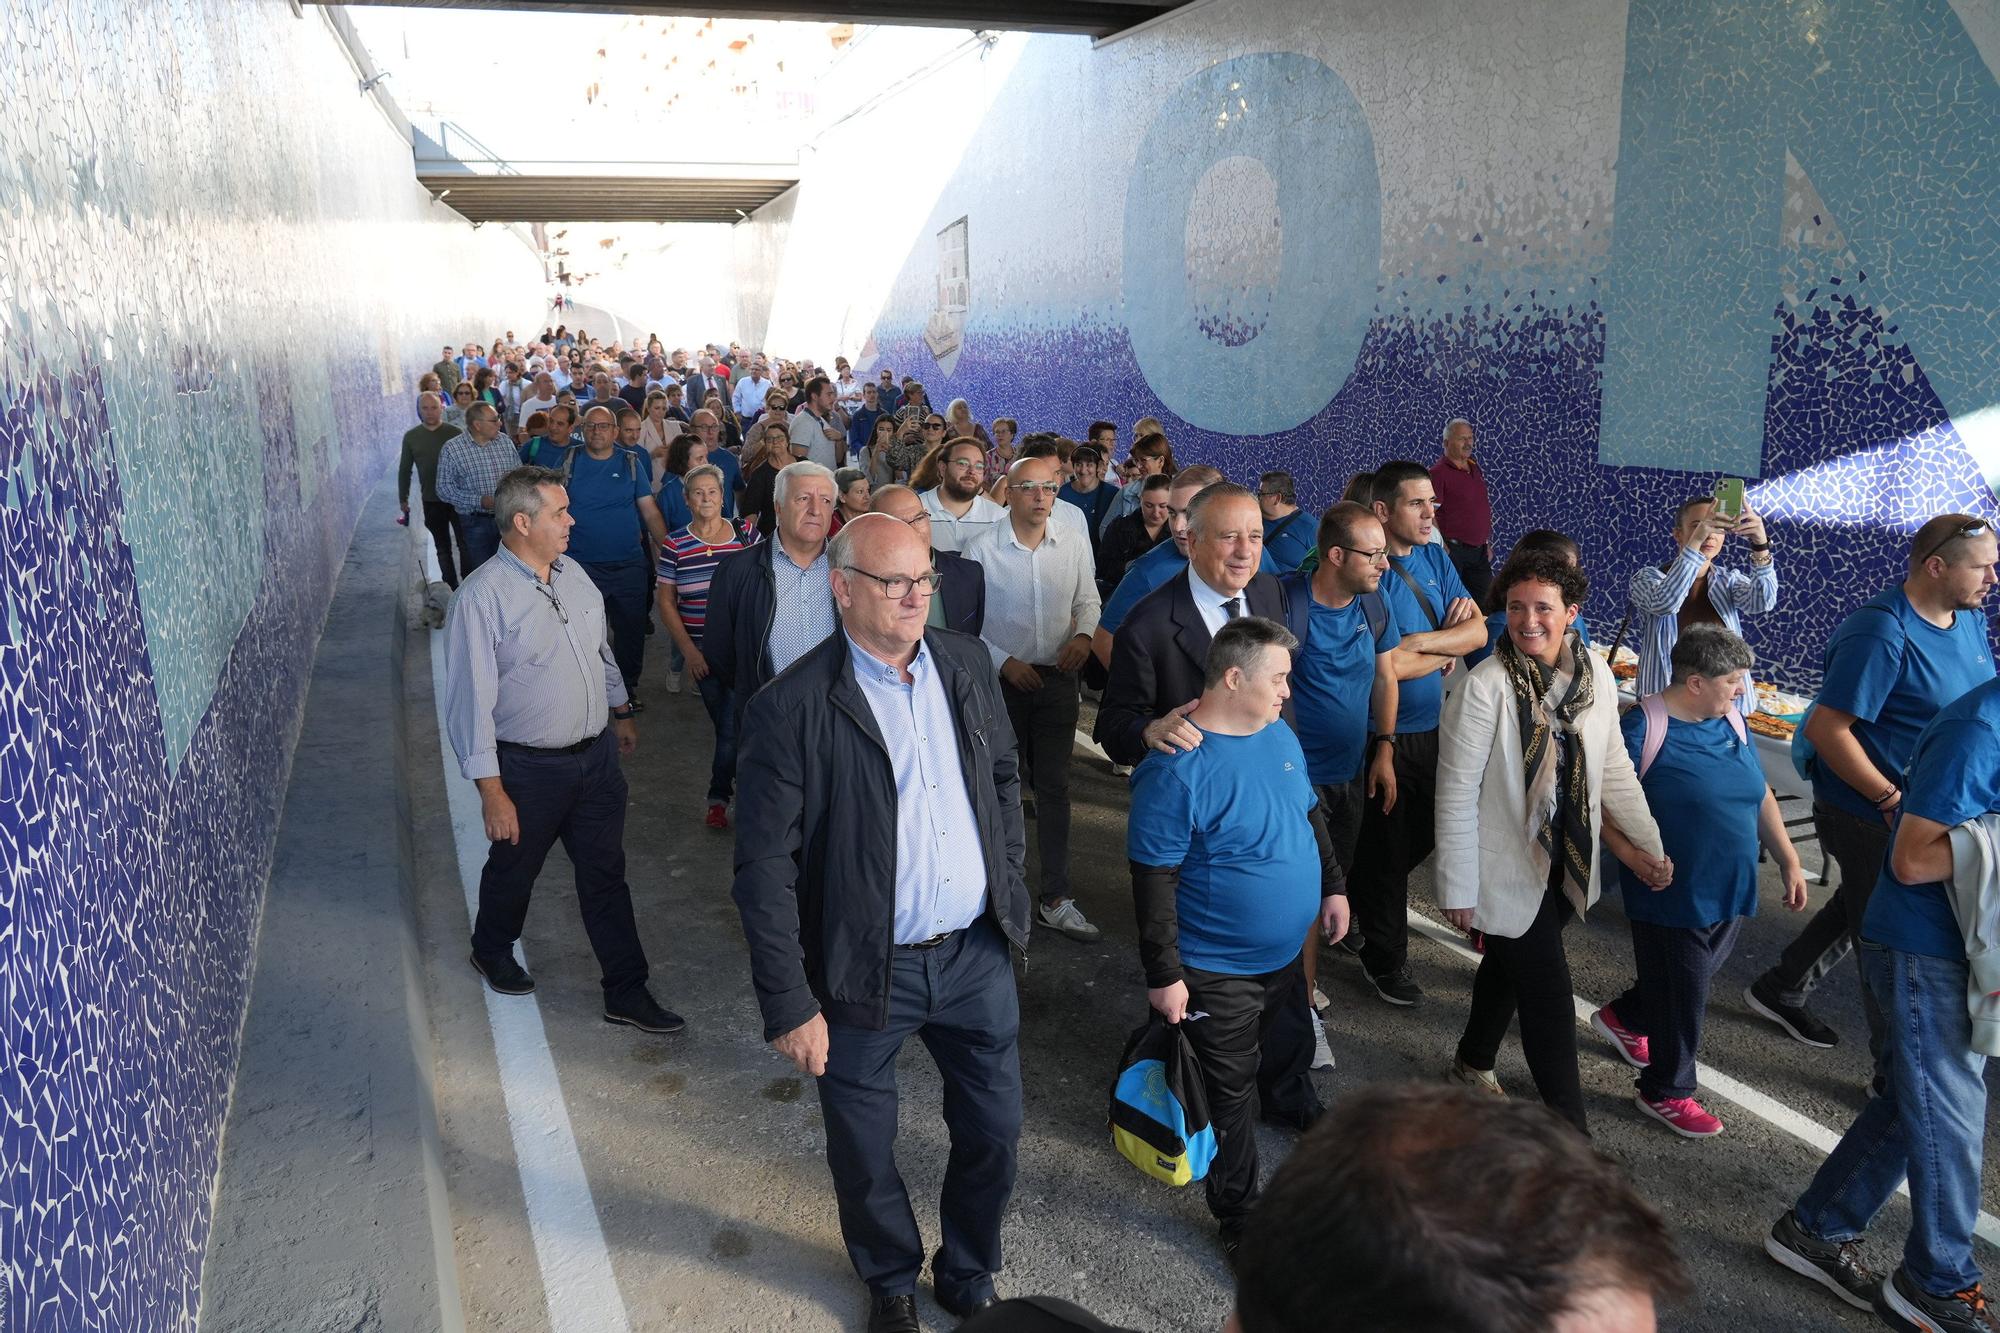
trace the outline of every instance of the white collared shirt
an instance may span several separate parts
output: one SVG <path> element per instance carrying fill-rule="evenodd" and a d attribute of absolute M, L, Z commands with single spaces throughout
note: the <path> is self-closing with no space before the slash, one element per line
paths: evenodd
<path fill-rule="evenodd" d="M 963 517 L 951 514 L 944 506 L 940 491 L 936 488 L 920 493 L 920 501 L 931 514 L 932 545 L 939 550 L 963 553 L 975 537 L 996 524 L 1004 524 L 1007 520 L 1007 510 L 982 494 L 976 495 Z"/>
<path fill-rule="evenodd" d="M 1041 542 L 1032 550 L 1022 545 L 1009 518 L 1004 518 L 972 539 L 963 552 L 966 558 L 977 561 L 984 569 L 986 596 L 982 636 L 997 668 L 1010 657 L 1032 666 L 1051 666 L 1072 636 L 1093 634 L 1098 624 L 1100 605 L 1088 537 L 1053 521 L 1046 524 Z"/>
<path fill-rule="evenodd" d="M 1187 575 L 1194 602 L 1212 638 L 1231 618 L 1224 603 L 1232 598 L 1209 586 L 1196 572 L 1191 563 Z M 1235 595 L 1238 617 L 1251 614 L 1246 590 Z"/>

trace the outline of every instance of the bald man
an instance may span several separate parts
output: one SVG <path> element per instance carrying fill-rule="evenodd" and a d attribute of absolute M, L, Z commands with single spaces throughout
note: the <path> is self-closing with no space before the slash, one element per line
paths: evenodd
<path fill-rule="evenodd" d="M 930 1263 L 937 1304 L 960 1318 L 993 1303 L 1002 1219 L 1013 1185 L 1022 1112 L 1018 1003 L 1008 947 L 1026 949 L 1030 911 L 1014 739 L 988 650 L 979 639 L 928 623 L 938 578 L 927 537 L 891 515 L 870 512 L 847 523 L 829 546 L 829 579 L 841 627 L 749 701 L 742 735 L 734 897 L 743 921 L 766 1040 L 818 1083 L 843 1236 L 854 1269 L 868 1288 L 871 1333 L 918 1333 L 914 1292 L 926 1251 L 894 1157 L 897 1055 L 908 1036 L 919 1035 L 940 1070 L 951 1148 L 940 1206 L 943 1234 Z"/>
<path fill-rule="evenodd" d="M 985 578 L 982 566 L 956 552 L 937 550 L 933 545 L 932 560 L 941 580 L 930 604 L 928 624 L 977 636 L 982 632 L 985 612 Z M 890 484 L 872 490 L 869 511 L 886 514 L 909 525 L 928 545 L 931 533 L 931 516 L 914 489 L 900 484 Z"/>

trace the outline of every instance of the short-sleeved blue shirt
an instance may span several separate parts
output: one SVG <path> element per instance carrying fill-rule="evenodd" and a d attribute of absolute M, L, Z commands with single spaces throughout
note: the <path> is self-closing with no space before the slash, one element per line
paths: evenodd
<path fill-rule="evenodd" d="M 1675 878 L 1667 888 L 1654 892 L 1621 865 L 1619 871 L 1626 913 L 1629 919 L 1665 926 L 1704 927 L 1756 913 L 1758 869 L 1758 817 L 1766 792 L 1766 780 L 1753 743 L 1740 739 L 1726 717 L 1688 723 L 1669 717 L 1662 746 L 1640 783 L 1659 828 L 1665 852 L 1675 865 Z M 1628 752 L 1636 768 L 1643 752 L 1645 722 L 1642 708 L 1629 709 L 1620 723 Z"/>
<path fill-rule="evenodd" d="M 2000 809 L 2000 682 L 1990 678 L 1943 708 L 1920 734 L 1910 763 L 1901 811 L 1951 828 Z M 1906 952 L 1954 960 L 1965 959 L 1965 945 L 1945 884 L 1934 882 L 1910 886 L 1897 879 L 1885 863 L 1867 907 L 1861 929 L 1863 938 Z"/>
<path fill-rule="evenodd" d="M 1320 866 L 1309 815 L 1317 799 L 1308 780 L 1305 757 L 1291 728 L 1276 722 L 1247 737 L 1206 733 L 1195 750 L 1169 755 L 1150 753 L 1133 773 L 1127 856 L 1137 864 L 1180 867 L 1177 901 L 1180 953 L 1186 966 L 1241 977 L 1276 971 L 1297 957 L 1320 906 Z"/>
<path fill-rule="evenodd" d="M 612 563 L 643 558 L 637 500 L 648 497 L 650 489 L 631 452 L 616 448 L 607 460 L 592 459 L 584 449 L 577 449 L 570 471 L 568 489 L 571 516 L 575 519 L 567 554 L 581 562 Z"/>
<path fill-rule="evenodd" d="M 1947 630 L 1930 624 L 1913 608 L 1900 586 L 1886 590 L 1849 615 L 1836 630 L 1826 649 L 1824 678 L 1817 702 L 1853 715 L 1857 720 L 1854 733 L 1878 768 L 1894 782 L 1905 771 L 1919 733 L 1943 707 L 1995 675 L 1981 612 L 1959 610 Z M 1864 819 L 1879 818 L 1871 793 L 1857 793 L 1822 763 L 1815 766 L 1815 796 Z"/>
<path fill-rule="evenodd" d="M 1467 669 L 1475 666 L 1496 651 L 1500 640 L 1506 631 L 1506 614 L 1504 610 L 1487 615 L 1488 640 L 1486 646 L 1465 655 L 1464 664 Z M 1591 642 L 1586 619 L 1580 611 L 1572 625 L 1577 632 L 1582 643 L 1588 646 Z"/>
<path fill-rule="evenodd" d="M 1302 509 L 1279 520 L 1266 520 L 1264 527 L 1264 548 L 1270 560 L 1284 571 L 1296 570 L 1308 554 L 1315 550 L 1317 527 L 1312 514 Z"/>
<path fill-rule="evenodd" d="M 1168 538 L 1130 563 L 1113 594 L 1101 610 L 1099 624 L 1108 633 L 1115 633 L 1133 607 L 1148 594 L 1169 582 L 1187 568 L 1188 561 L 1172 540 Z M 1282 572 L 1273 561 L 1267 549 L 1261 557 L 1261 570 L 1275 575 Z"/>
<path fill-rule="evenodd" d="M 1441 626 L 1447 606 L 1455 599 L 1469 596 L 1443 545 L 1433 542 L 1414 547 L 1408 557 L 1390 557 L 1393 568 L 1386 570 L 1380 583 L 1402 636 L 1431 632 L 1435 627 L 1396 568 L 1404 569 L 1417 584 Z M 1408 734 L 1434 730 L 1438 725 L 1444 681 L 1439 671 L 1400 682 L 1397 733 Z"/>
<path fill-rule="evenodd" d="M 1307 757 L 1309 778 L 1315 785 L 1337 785 L 1354 779 L 1360 772 L 1366 738 L 1371 725 L 1370 704 L 1377 654 L 1392 650 L 1402 638 L 1393 618 L 1386 620 L 1380 637 L 1372 635 L 1360 597 L 1340 609 L 1327 607 L 1314 600 L 1310 605 L 1306 641 L 1295 655 L 1290 679 L 1295 726 Z"/>

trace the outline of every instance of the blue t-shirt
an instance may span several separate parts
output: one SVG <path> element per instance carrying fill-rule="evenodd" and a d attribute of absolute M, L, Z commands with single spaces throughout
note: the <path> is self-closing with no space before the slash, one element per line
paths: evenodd
<path fill-rule="evenodd" d="M 2000 809 L 2000 682 L 1990 678 L 1943 708 L 1920 735 L 1910 763 L 1901 811 L 1951 828 Z M 1863 938 L 1901 951 L 1957 961 L 1966 957 L 1963 935 L 1958 925 L 1945 884 L 1935 882 L 1910 886 L 1897 879 L 1885 863 L 1867 907 L 1861 929 Z"/>
<path fill-rule="evenodd" d="M 567 555 L 587 563 L 612 563 L 644 558 L 640 543 L 640 519 L 635 502 L 649 496 L 649 485 L 632 452 L 616 448 L 608 459 L 598 460 L 578 448 L 570 471 L 568 492 L 571 515 L 574 519 Z"/>
<path fill-rule="evenodd" d="M 1504 610 L 1490 614 L 1486 619 L 1488 631 L 1488 640 L 1486 645 L 1467 654 L 1464 659 L 1464 667 L 1469 669 L 1477 665 L 1496 650 L 1500 639 L 1506 633 L 1506 614 Z M 1585 617 L 1580 611 L 1572 626 L 1578 633 L 1582 643 L 1589 646 L 1590 638 Z"/>
<path fill-rule="evenodd" d="M 1753 744 L 1739 738 L 1726 717 L 1688 723 L 1668 716 L 1663 744 L 1641 781 L 1647 803 L 1658 825 L 1665 851 L 1674 864 L 1676 877 L 1668 887 L 1655 893 L 1620 864 L 1619 874 L 1627 918 L 1670 927 L 1704 927 L 1756 913 L 1759 853 L 1757 824 L 1768 784 Z M 1646 726 L 1642 708 L 1628 709 L 1621 724 L 1626 747 L 1636 769 L 1642 754 Z"/>
<path fill-rule="evenodd" d="M 1370 704 L 1377 654 L 1390 651 L 1400 642 L 1401 634 L 1393 619 L 1386 620 L 1380 637 L 1372 635 L 1360 597 L 1340 609 L 1327 607 L 1314 600 L 1310 604 L 1307 639 L 1294 658 L 1290 681 L 1295 725 L 1307 757 L 1309 778 L 1316 785 L 1339 785 L 1359 776 L 1371 722 Z"/>
<path fill-rule="evenodd" d="M 1912 607 L 1901 587 L 1892 587 L 1872 599 L 1843 620 L 1826 648 L 1823 683 L 1816 702 L 1855 716 L 1854 733 L 1875 765 L 1894 782 L 1904 772 L 1919 734 L 1944 706 L 1995 676 L 1981 612 L 1960 610 L 1947 630 L 1930 624 Z M 1880 818 L 1870 794 L 1857 793 L 1830 770 L 1830 765 L 1815 764 L 1814 796 L 1867 820 Z"/>
<path fill-rule="evenodd" d="M 1172 540 L 1168 538 L 1130 563 L 1111 597 L 1101 609 L 1099 624 L 1108 633 L 1115 633 L 1125 618 L 1141 599 L 1188 569 L 1188 561 Z M 1265 550 L 1261 558 L 1261 571 L 1275 575 L 1283 572 L 1274 565 L 1269 551 Z"/>
<path fill-rule="evenodd" d="M 1104 518 L 1116 501 L 1119 489 L 1116 485 L 1100 481 L 1099 485 L 1087 494 L 1076 491 L 1071 483 L 1063 485 L 1057 496 L 1078 506 L 1084 513 L 1091 542 L 1094 551 L 1100 540 Z"/>
<path fill-rule="evenodd" d="M 1320 863 L 1309 815 L 1317 799 L 1308 780 L 1304 753 L 1290 727 L 1274 722 L 1249 737 L 1206 733 L 1195 750 L 1169 755 L 1150 752 L 1132 775 L 1127 855 L 1136 864 L 1180 867 L 1177 903 L 1180 954 L 1187 967 L 1241 977 L 1281 969 L 1298 956 L 1320 907 Z"/>
<path fill-rule="evenodd" d="M 1455 599 L 1469 596 L 1443 545 L 1428 543 L 1413 548 L 1408 557 L 1390 557 L 1392 568 L 1385 571 L 1380 584 L 1402 636 L 1429 632 L 1436 628 L 1397 569 L 1402 569 L 1417 583 L 1441 626 L 1447 606 Z M 1441 707 L 1443 679 L 1441 672 L 1435 672 L 1399 683 L 1398 734 L 1413 734 L 1437 729 Z"/>
<path fill-rule="evenodd" d="M 1282 519 L 1264 522 L 1264 549 L 1268 558 L 1286 572 L 1297 570 L 1305 557 L 1316 549 L 1317 524 L 1310 513 L 1301 509 Z"/>

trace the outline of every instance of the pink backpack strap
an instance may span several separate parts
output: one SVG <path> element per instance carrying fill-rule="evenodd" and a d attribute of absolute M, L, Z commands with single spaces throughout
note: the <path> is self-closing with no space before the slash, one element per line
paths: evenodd
<path fill-rule="evenodd" d="M 1644 720 L 1645 727 L 1641 753 L 1636 774 L 1642 778 L 1650 768 L 1664 744 L 1667 731 L 1667 717 L 1663 699 L 1658 693 L 1642 698 L 1639 704 Z"/>
<path fill-rule="evenodd" d="M 1750 744 L 1744 715 L 1737 709 L 1732 707 L 1726 715 L 1740 745 Z"/>

